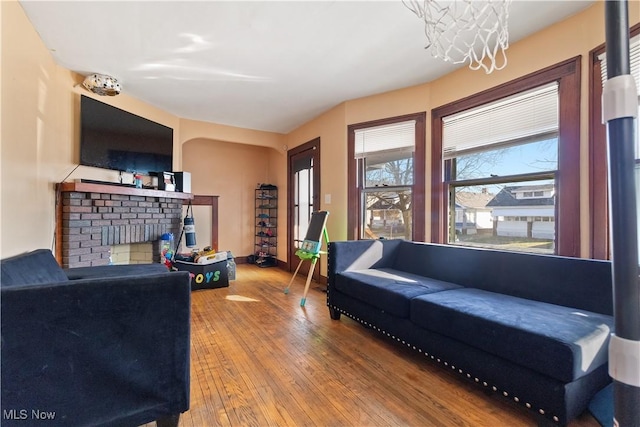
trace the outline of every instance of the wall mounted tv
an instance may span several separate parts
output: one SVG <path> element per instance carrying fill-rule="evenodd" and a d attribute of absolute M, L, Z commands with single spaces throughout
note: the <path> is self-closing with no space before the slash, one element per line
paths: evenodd
<path fill-rule="evenodd" d="M 123 110 L 101 102 L 81 94 L 81 105 L 80 164 L 88 166 L 145 174 L 172 170 L 173 150 L 173 129 Z"/>

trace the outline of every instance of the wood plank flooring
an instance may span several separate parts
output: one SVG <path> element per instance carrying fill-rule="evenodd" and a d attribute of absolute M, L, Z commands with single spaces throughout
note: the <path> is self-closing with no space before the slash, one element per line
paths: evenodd
<path fill-rule="evenodd" d="M 192 300 L 191 408 L 181 416 L 180 427 L 226 426 L 536 426 L 536 421 L 531 413 L 462 379 L 407 348 L 390 341 L 344 316 L 338 321 L 331 321 L 326 304 L 326 294 L 313 282 L 304 308 L 299 306 L 305 278 L 296 278 L 288 296 L 283 293 L 291 274 L 275 268 L 263 269 L 246 264 L 237 266 L 237 279 L 227 288 L 194 291 Z M 595 427 L 599 424 L 587 413 L 570 426 Z"/>

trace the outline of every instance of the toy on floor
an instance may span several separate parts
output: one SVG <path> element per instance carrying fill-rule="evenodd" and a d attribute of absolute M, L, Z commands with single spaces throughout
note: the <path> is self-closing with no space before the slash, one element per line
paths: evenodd
<path fill-rule="evenodd" d="M 329 242 L 328 235 L 326 228 L 326 223 L 329 212 L 324 211 L 313 212 L 307 233 L 301 247 L 296 251 L 295 255 L 299 257 L 300 261 L 288 285 L 284 290 L 285 295 L 289 293 L 289 289 L 299 270 L 302 264 L 306 260 L 311 260 L 311 265 L 308 272 L 303 295 L 300 304 L 301 308 L 305 306 L 307 294 L 317 261 L 322 253 L 326 253 L 326 251 L 321 251 L 322 241 L 323 236 L 327 246 Z"/>

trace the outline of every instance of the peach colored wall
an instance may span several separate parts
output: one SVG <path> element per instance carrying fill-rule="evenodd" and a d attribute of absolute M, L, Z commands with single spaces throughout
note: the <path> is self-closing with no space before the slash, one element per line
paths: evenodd
<path fill-rule="evenodd" d="M 216 140 L 221 141 L 267 147 L 278 150 L 282 150 L 285 143 L 285 136 L 282 134 L 241 128 L 213 123 L 210 123 L 185 119 L 180 119 L 180 139 L 182 143 L 197 138 L 212 138 Z"/>
<path fill-rule="evenodd" d="M 282 167 L 286 168 L 286 157 L 284 153 L 285 136 L 277 133 L 260 131 L 185 119 L 180 119 L 180 139 L 182 143 L 183 160 L 182 169 L 192 173 L 192 190 L 194 194 L 219 195 L 219 250 L 230 250 L 236 256 L 247 256 L 254 253 L 253 240 L 255 230 L 254 193 L 257 183 L 270 183 L 280 187 L 277 170 Z M 201 207 L 194 211 L 197 224 L 202 224 L 210 220 L 210 215 Z M 286 261 L 286 240 L 278 239 L 278 259 Z M 286 236 L 286 216 L 283 210 L 278 219 L 278 228 L 282 236 Z M 206 231 L 198 225 L 196 229 L 198 242 L 211 240 L 202 234 Z M 279 192 L 279 203 L 286 204 L 286 192 Z"/>
<path fill-rule="evenodd" d="M 75 169 L 79 161 L 79 116 L 80 94 L 91 96 L 101 101 L 174 128 L 174 170 L 190 170 L 198 176 L 200 171 L 190 169 L 182 165 L 182 142 L 200 137 L 245 144 L 244 151 L 256 146 L 282 150 L 284 135 L 181 119 L 127 95 L 125 82 L 123 93 L 116 97 L 101 97 L 90 94 L 80 86 L 83 77 L 57 65 L 37 34 L 16 0 L 1 1 L 2 37 L 1 68 L 2 99 L 1 160 L 0 257 L 8 256 L 37 248 L 53 248 L 55 225 L 55 183 L 67 179 L 87 178 L 111 181 L 117 181 L 117 172 L 81 166 Z M 237 181 L 243 176 L 242 167 L 229 170 L 228 180 Z M 239 212 L 233 211 L 231 219 L 236 218 Z M 256 185 L 252 178 L 249 189 Z M 222 223 L 228 219 L 221 215 Z"/>
<path fill-rule="evenodd" d="M 345 104 L 342 103 L 301 127 L 290 133 L 287 137 L 287 145 L 291 148 L 320 137 L 320 151 L 321 155 L 320 166 L 321 181 L 320 186 L 320 209 L 329 211 L 329 217 L 327 223 L 327 231 L 331 240 L 342 240 L 346 238 L 347 218 L 347 187 L 346 183 L 347 167 L 347 148 L 346 141 L 347 131 L 345 117 Z M 278 175 L 285 189 L 287 178 L 286 156 L 281 167 L 278 167 Z M 320 268 L 321 274 L 326 275 L 326 257 L 320 257 Z M 326 195 L 332 199 L 330 204 L 325 203 Z M 297 265 L 297 260 L 289 260 L 292 264 Z"/>
<path fill-rule="evenodd" d="M 505 70 L 489 75 L 461 69 L 435 81 L 374 96 L 344 102 L 286 135 L 251 130 L 181 119 L 126 95 L 115 97 L 98 97 L 103 101 L 174 128 L 174 167 L 194 173 L 194 190 L 224 196 L 212 187 L 199 188 L 197 176 L 210 171 L 182 162 L 182 142 L 186 148 L 193 141 L 200 145 L 237 144 L 251 158 L 251 151 L 258 150 L 266 163 L 263 178 L 279 186 L 281 207 L 286 200 L 286 155 L 282 147 L 292 148 L 317 137 L 321 137 L 321 208 L 330 211 L 329 233 L 333 241 L 346 238 L 347 195 L 346 180 L 347 125 L 360 122 L 431 109 L 577 55 L 583 57 L 581 128 L 582 147 L 581 160 L 581 176 L 587 181 L 588 52 L 604 42 L 603 5 L 599 2 L 587 10 L 511 46 L 508 51 L 509 65 Z M 66 177 L 77 164 L 79 137 L 79 93 L 88 93 L 78 86 L 82 77 L 57 65 L 15 0 L 0 2 L 1 38 L 1 141 L 0 256 L 7 256 L 39 247 L 52 247 L 54 229 L 55 183 Z M 588 246 L 588 193 L 586 184 L 581 191 L 582 252 L 586 255 Z M 114 179 L 114 172 L 80 166 L 69 178 Z M 243 235 L 237 243 L 226 237 L 219 243 L 241 256 L 252 252 L 243 246 L 246 239 Z M 242 182 L 247 171 L 238 167 L 225 173 L 225 181 Z M 630 1 L 630 24 L 640 23 L 640 2 Z M 279 220 L 279 234 L 286 236 L 286 216 L 282 210 Z M 278 249 L 278 259 L 285 260 L 286 241 L 281 237 Z M 247 200 L 231 202 L 232 194 L 220 199 L 222 209 L 225 202 L 243 205 Z M 255 179 L 248 178 L 244 192 L 253 188 Z M 248 227 L 247 212 L 239 227 Z M 427 128 L 427 157 L 431 131 Z M 331 196 L 331 204 L 325 203 L 325 196 Z M 234 208 L 229 215 L 238 215 Z M 221 222 L 229 220 L 221 215 Z M 430 184 L 427 172 L 427 189 Z"/>
<path fill-rule="evenodd" d="M 507 52 L 508 65 L 504 70 L 487 75 L 483 72 L 462 68 L 439 79 L 424 84 L 345 102 L 339 109 L 334 109 L 303 125 L 288 135 L 288 145 L 293 148 L 316 136 L 320 136 L 322 141 L 322 193 L 328 187 L 333 193 L 333 206 L 322 206 L 332 212 L 329 221 L 332 240 L 346 239 L 346 185 L 347 181 L 346 164 L 346 125 L 426 110 L 429 114 L 432 109 L 498 85 L 578 55 L 582 55 L 581 156 L 581 177 L 585 184 L 581 188 L 581 206 L 580 221 L 582 233 L 581 250 L 583 256 L 588 256 L 589 241 L 588 230 L 589 213 L 588 208 L 588 100 L 589 52 L 604 42 L 604 3 L 599 1 L 588 9 L 510 46 Z M 640 2 L 633 1 L 629 3 L 630 26 L 640 22 Z M 427 118 L 427 171 L 425 183 L 428 192 L 431 184 L 429 173 L 430 156 L 430 113 Z M 430 239 L 429 215 L 426 215 L 427 234 L 426 239 Z M 430 212 L 430 197 L 427 193 L 426 208 Z"/>
<path fill-rule="evenodd" d="M 254 253 L 255 217 L 255 190 L 258 183 L 274 183 L 270 171 L 271 148 L 226 142 L 202 138 L 198 138 L 183 143 L 183 167 L 192 173 L 192 191 L 195 195 L 219 195 L 219 250 L 231 250 L 235 256 L 246 256 Z M 200 219 L 196 218 L 197 239 L 202 242 Z M 282 253 L 277 258 L 286 259 Z"/>
<path fill-rule="evenodd" d="M 589 227 L 589 172 L 588 168 L 589 120 L 589 52 L 604 42 L 604 2 L 598 2 L 586 10 L 548 28 L 511 46 L 507 51 L 508 66 L 500 72 L 489 75 L 478 72 L 473 78 L 473 72 L 465 68 L 451 73 L 432 83 L 432 107 L 440 106 L 544 68 L 570 58 L 578 56 L 582 57 L 581 88 L 581 138 L 580 171 L 581 181 L 585 183 L 580 189 L 580 204 L 581 254 L 588 257 L 590 244 Z M 640 2 L 629 2 L 630 25 L 640 22 Z"/>
<path fill-rule="evenodd" d="M 377 95 L 351 100 L 346 102 L 346 120 L 347 124 L 352 124 L 365 122 L 387 117 L 399 116 L 419 112 L 426 111 L 432 103 L 430 100 L 432 88 L 432 84 L 424 84 L 422 85 L 400 89 Z"/>
<path fill-rule="evenodd" d="M 54 194 L 51 184 L 57 176 L 61 178 L 72 169 L 67 169 L 68 159 L 71 155 L 71 147 L 62 147 L 57 143 L 61 139 L 71 140 L 75 133 L 71 125 L 74 102 L 70 88 L 74 83 L 73 74 L 56 66 L 34 31 L 23 31 L 29 24 L 17 2 L 2 2 L 2 29 L 2 76 L 1 180 L 2 184 L 1 201 L 2 220 L 0 254 L 4 256 L 39 247 L 51 248 L 52 243 Z"/>
<path fill-rule="evenodd" d="M 28 20 L 18 2 L 10 0 L 1 2 L 2 113 L 1 144 L 1 184 L 0 256 L 4 257 L 38 248 L 53 248 L 55 225 L 55 183 L 64 179 L 85 178 L 115 180 L 115 172 L 81 166 L 74 170 L 79 160 L 79 115 L 80 93 L 89 94 L 79 86 L 83 77 L 57 65 Z M 174 128 L 174 166 L 180 166 L 181 151 L 178 143 L 179 123 L 176 117 L 122 93 L 117 97 L 98 97 L 102 101 Z"/>

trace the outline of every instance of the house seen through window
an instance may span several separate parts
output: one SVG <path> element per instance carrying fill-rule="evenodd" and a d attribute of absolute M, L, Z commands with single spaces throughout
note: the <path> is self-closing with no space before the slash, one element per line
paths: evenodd
<path fill-rule="evenodd" d="M 556 172 L 558 168 L 558 85 L 554 82 L 471 109 L 443 117 L 443 138 L 444 181 L 449 201 L 448 243 L 533 252 L 554 253 L 555 246 L 556 186 Z"/>
<path fill-rule="evenodd" d="M 413 222 L 412 212 L 414 173 L 415 130 L 415 120 L 400 122 L 355 130 L 355 156 L 357 163 L 357 175 L 360 192 L 360 237 L 364 239 L 393 238 L 411 239 Z"/>

